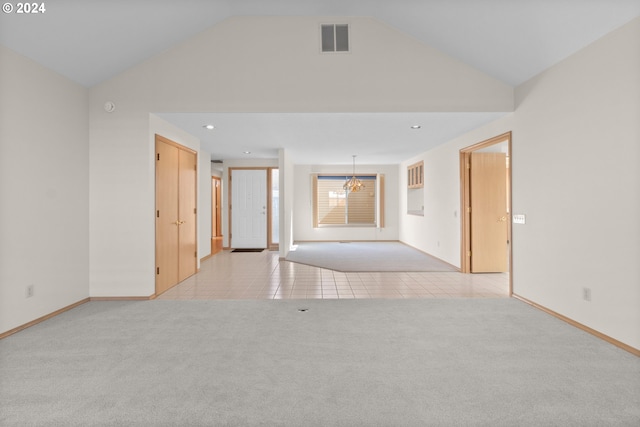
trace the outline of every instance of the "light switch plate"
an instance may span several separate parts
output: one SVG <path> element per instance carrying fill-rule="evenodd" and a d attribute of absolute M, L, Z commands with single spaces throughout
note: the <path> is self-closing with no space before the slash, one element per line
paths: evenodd
<path fill-rule="evenodd" d="M 516 224 L 525 224 L 526 222 L 526 216 L 523 214 L 514 214 L 513 217 L 513 223 Z"/>

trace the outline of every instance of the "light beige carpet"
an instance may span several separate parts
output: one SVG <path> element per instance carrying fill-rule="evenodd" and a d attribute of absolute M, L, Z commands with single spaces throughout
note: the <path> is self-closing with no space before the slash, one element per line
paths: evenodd
<path fill-rule="evenodd" d="M 343 272 L 438 272 L 457 271 L 454 267 L 438 259 L 398 242 L 299 242 L 295 250 L 290 251 L 285 260 Z"/>
<path fill-rule="evenodd" d="M 397 427 L 452 426 L 639 426 L 640 418 L 640 359 L 515 299 L 445 299 L 369 300 L 283 300 L 91 302 L 0 341 L 0 425 L 4 427 L 45 426 L 122 426 L 143 427 L 166 426 L 340 426 L 348 427 L 389 426 Z"/>

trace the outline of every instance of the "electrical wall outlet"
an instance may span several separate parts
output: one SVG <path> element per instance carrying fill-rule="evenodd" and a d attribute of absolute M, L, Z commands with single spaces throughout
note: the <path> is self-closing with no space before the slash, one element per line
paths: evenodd
<path fill-rule="evenodd" d="M 591 289 L 586 287 L 584 287 L 583 290 L 583 300 L 590 302 L 591 300 Z"/>
<path fill-rule="evenodd" d="M 26 286 L 25 294 L 26 298 L 29 298 L 34 296 L 34 286 L 33 284 Z"/>

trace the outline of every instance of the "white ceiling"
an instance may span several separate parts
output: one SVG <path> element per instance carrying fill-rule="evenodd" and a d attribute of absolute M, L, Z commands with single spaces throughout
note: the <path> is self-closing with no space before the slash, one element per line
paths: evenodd
<path fill-rule="evenodd" d="M 504 113 L 280 113 L 162 113 L 158 116 L 188 131 L 200 139 L 204 149 L 212 153 L 212 159 L 265 158 L 278 158 L 278 148 L 286 148 L 293 162 L 297 164 L 352 164 L 352 155 L 358 155 L 358 164 L 395 164 L 450 140 L 461 134 L 501 117 Z M 203 128 L 205 124 L 214 124 L 216 129 L 210 130 Z M 420 125 L 421 129 L 410 129 L 415 124 Z"/>
<path fill-rule="evenodd" d="M 24 15 L 0 13 L 0 43 L 87 87 L 100 83 L 231 16 L 243 15 L 300 16 L 372 16 L 513 86 L 518 85 L 609 32 L 640 15 L 640 0 L 46 0 L 46 13 Z M 229 141 L 247 148 L 258 156 L 272 155 L 277 148 L 288 147 L 297 141 L 322 142 L 322 152 L 311 153 L 308 144 L 293 157 L 326 158 L 334 147 L 333 163 L 346 154 L 348 158 L 357 151 L 371 156 L 370 164 L 384 157 L 391 163 L 418 153 L 494 118 L 493 114 L 417 115 L 328 115 L 219 114 L 187 117 L 164 115 L 168 119 L 200 137 L 214 158 L 229 158 L 227 150 L 215 150 Z M 201 136 L 202 124 L 210 120 L 219 127 L 211 133 Z M 420 131 L 406 134 L 405 129 L 415 122 L 424 125 Z M 394 144 L 394 152 L 385 151 L 390 142 Z M 374 147 L 365 153 L 359 147 Z"/>

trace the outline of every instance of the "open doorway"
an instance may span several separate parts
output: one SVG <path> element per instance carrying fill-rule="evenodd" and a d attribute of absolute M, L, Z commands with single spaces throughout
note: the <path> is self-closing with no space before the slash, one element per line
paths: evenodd
<path fill-rule="evenodd" d="M 461 271 L 467 273 L 497 273 L 504 272 L 509 274 L 509 294 L 512 294 L 511 208 L 511 131 L 460 150 L 461 192 L 462 219 L 461 224 Z"/>

